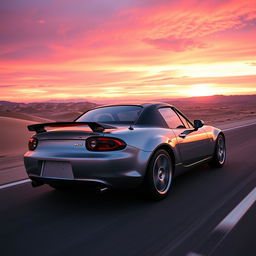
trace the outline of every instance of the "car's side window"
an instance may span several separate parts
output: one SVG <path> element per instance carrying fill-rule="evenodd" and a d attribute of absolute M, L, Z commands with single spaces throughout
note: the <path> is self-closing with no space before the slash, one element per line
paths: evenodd
<path fill-rule="evenodd" d="M 184 124 L 182 123 L 180 119 L 177 115 L 171 108 L 167 107 L 163 108 L 160 108 L 159 111 L 162 116 L 166 122 L 168 124 L 169 128 L 186 128 Z"/>
<path fill-rule="evenodd" d="M 177 112 L 175 108 L 174 110 L 185 126 L 185 127 L 189 129 L 194 127 L 192 125 L 185 117 L 183 117 L 178 111 Z"/>

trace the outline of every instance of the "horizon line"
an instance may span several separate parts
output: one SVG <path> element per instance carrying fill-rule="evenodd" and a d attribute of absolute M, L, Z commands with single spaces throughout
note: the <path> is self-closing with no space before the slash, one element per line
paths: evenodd
<path fill-rule="evenodd" d="M 123 99 L 113 98 L 115 99 L 103 98 L 89 98 L 85 99 L 81 98 L 59 99 L 54 100 L 54 99 L 45 100 L 33 101 L 22 101 L 2 100 L 0 98 L 0 102 L 21 103 L 27 104 L 32 103 L 72 103 L 85 102 L 89 103 L 104 102 L 115 102 L 119 101 L 123 102 L 127 102 L 134 101 L 132 102 L 141 101 L 145 102 L 150 101 L 156 101 L 173 100 L 194 99 L 204 99 L 218 97 L 247 97 L 256 96 L 256 94 L 231 94 L 227 95 L 223 94 L 216 94 L 216 95 L 196 96 L 171 97 L 150 99 L 139 100 Z"/>

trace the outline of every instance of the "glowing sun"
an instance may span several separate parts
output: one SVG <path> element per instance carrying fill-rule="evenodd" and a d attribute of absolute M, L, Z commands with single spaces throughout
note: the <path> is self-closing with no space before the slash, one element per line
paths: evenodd
<path fill-rule="evenodd" d="M 183 91 L 182 93 L 186 95 L 187 96 L 193 97 L 202 96 L 210 96 L 215 95 L 219 93 L 217 89 L 212 86 L 214 85 L 210 84 L 194 84 L 196 85 L 192 85 L 189 89 Z"/>

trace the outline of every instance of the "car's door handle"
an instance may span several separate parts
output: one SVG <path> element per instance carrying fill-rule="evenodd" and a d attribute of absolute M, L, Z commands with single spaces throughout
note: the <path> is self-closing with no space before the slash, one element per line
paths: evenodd
<path fill-rule="evenodd" d="M 180 134 L 179 135 L 180 138 L 185 138 L 187 134 L 183 133 L 182 133 Z"/>
<path fill-rule="evenodd" d="M 183 132 L 179 134 L 179 137 L 183 138 L 183 139 L 189 134 L 193 132 L 195 130 L 187 130 L 183 131 Z"/>

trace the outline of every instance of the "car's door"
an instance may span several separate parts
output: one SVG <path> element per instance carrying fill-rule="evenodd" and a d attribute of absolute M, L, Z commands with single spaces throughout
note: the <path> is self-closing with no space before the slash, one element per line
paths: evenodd
<path fill-rule="evenodd" d="M 187 166 L 208 157 L 210 154 L 210 148 L 209 139 L 203 127 L 202 127 L 197 130 L 196 131 L 190 121 L 177 110 L 174 108 L 168 107 L 164 107 L 159 109 L 160 114 L 162 115 L 171 130 L 172 129 L 176 136 L 178 143 L 178 147 L 182 161 L 183 165 Z"/>

